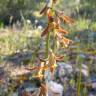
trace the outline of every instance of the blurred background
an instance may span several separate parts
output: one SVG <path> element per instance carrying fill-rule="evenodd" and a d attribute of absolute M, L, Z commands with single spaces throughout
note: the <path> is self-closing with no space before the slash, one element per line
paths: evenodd
<path fill-rule="evenodd" d="M 39 14 L 41 9 L 45 6 L 46 2 L 46 0 L 12 0 L 1 0 L 0 3 L 0 30 L 1 28 L 0 34 L 3 34 L 7 32 L 1 32 L 3 31 L 1 30 L 5 31 L 4 28 L 8 31 L 6 28 L 10 28 L 14 30 L 14 31 L 24 31 L 29 30 L 30 35 L 31 33 L 31 31 L 34 30 L 36 31 L 34 34 L 40 35 L 40 32 L 37 32 L 39 30 L 40 31 L 45 27 L 47 22 L 47 18 L 44 17 L 46 16 L 42 16 Z M 75 20 L 75 24 L 70 29 L 68 26 L 64 25 L 65 27 L 70 33 L 69 37 L 72 39 L 76 39 L 78 43 L 78 40 L 80 40 L 83 42 L 81 43 L 87 42 L 96 41 L 95 39 L 96 35 L 96 11 L 95 13 L 96 6 L 96 2 L 92 0 L 70 0 L 70 2 L 66 0 L 59 0 L 56 6 L 56 9 L 59 10 L 63 10 L 65 14 L 71 17 Z M 86 39 L 84 42 L 81 40 Z M 90 47 L 94 48 L 93 46 Z M 17 34 L 19 32 L 15 33 Z M 32 30 L 29 29 L 31 28 Z M 36 30 L 34 29 L 37 29 L 37 31 Z M 90 45 L 89 42 L 88 44 Z M 20 43 L 19 41 L 18 43 Z M 83 45 L 85 45 L 84 43 Z M 22 30 L 23 29 L 25 30 Z M 14 40 L 13 41 L 14 43 Z"/>
<path fill-rule="evenodd" d="M 8 81 L 6 85 L 7 87 L 5 88 L 9 88 L 11 86 L 10 91 L 3 92 L 2 90 L 4 89 L 5 83 L 4 85 L 0 90 L 0 96 L 16 96 L 12 94 L 14 87 L 14 83 L 18 84 L 15 82 L 12 82 L 8 85 L 9 80 L 13 79 L 13 77 L 18 77 L 18 75 L 27 74 L 23 67 L 29 65 L 33 66 L 37 61 L 36 56 L 37 58 L 38 54 L 40 55 L 44 54 L 44 47 L 45 43 L 44 38 L 41 38 L 41 33 L 45 27 L 47 23 L 47 18 L 44 16 L 40 15 L 40 13 L 41 9 L 45 6 L 46 2 L 46 0 L 0 0 L 0 75 L 0 84 L 2 84 L 1 81 L 3 80 Z M 58 73 L 61 70 L 57 68 L 57 71 L 58 75 L 55 76 L 56 80 L 54 81 L 59 82 L 70 82 L 67 89 L 66 87 L 64 91 L 65 93 L 66 94 L 62 96 L 72 96 L 71 94 L 67 95 L 67 94 L 71 89 L 69 88 L 71 85 L 72 91 L 72 93 L 75 93 L 74 89 L 75 83 L 74 78 L 79 82 L 83 81 L 81 82 L 85 83 L 80 87 L 79 84 L 77 88 L 83 88 L 83 92 L 82 90 L 80 91 L 82 95 L 79 94 L 78 96 L 96 96 L 96 0 L 58 0 L 57 4 L 56 5 L 56 9 L 64 11 L 64 14 L 67 15 L 75 20 L 75 22 L 72 26 L 68 26 L 62 23 L 62 27 L 69 31 L 69 35 L 65 36 L 73 40 L 74 44 L 69 46 L 69 48 L 61 50 L 59 53 L 64 55 L 64 63 L 59 65 L 59 67 L 61 66 L 62 67 L 63 65 L 63 71 Z M 19 79 L 23 81 L 22 79 L 26 80 L 25 79 L 20 77 Z M 69 72 L 70 68 L 72 68 L 72 72 Z M 67 81 L 65 79 L 65 77 L 67 77 Z M 62 76 L 64 80 L 62 81 Z M 79 80 L 77 79 L 75 78 L 79 78 Z M 7 95 L 10 93 L 11 95 Z M 72 95 L 75 96 L 74 94 Z"/>

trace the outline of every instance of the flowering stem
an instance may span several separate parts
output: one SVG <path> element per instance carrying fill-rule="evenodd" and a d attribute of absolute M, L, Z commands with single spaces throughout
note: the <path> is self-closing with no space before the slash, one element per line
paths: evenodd
<path fill-rule="evenodd" d="M 46 52 L 45 56 L 47 59 L 48 55 L 49 48 L 50 44 L 49 46 L 50 36 L 50 32 L 48 32 L 46 40 Z"/>
<path fill-rule="evenodd" d="M 54 35 L 53 40 L 53 52 L 55 53 L 57 49 L 57 39 Z"/>

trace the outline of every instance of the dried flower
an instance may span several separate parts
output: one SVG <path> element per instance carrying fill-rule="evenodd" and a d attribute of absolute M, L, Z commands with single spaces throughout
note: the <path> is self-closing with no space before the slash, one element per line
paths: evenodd
<path fill-rule="evenodd" d="M 41 35 L 42 37 L 46 35 L 48 33 L 49 29 L 49 25 L 47 25 L 47 26 L 44 30 Z"/>
<path fill-rule="evenodd" d="M 46 13 L 49 19 L 52 18 L 53 14 L 51 7 L 50 9 L 49 7 Z"/>
<path fill-rule="evenodd" d="M 54 4 L 55 3 L 56 3 L 57 0 L 52 0 Z"/>
<path fill-rule="evenodd" d="M 40 91 L 39 96 L 46 96 L 47 90 L 46 85 L 42 83 L 40 87 Z"/>
<path fill-rule="evenodd" d="M 66 38 L 60 34 L 57 34 L 57 39 L 63 48 L 64 47 L 68 47 L 69 44 L 72 43 L 72 40 Z"/>
<path fill-rule="evenodd" d="M 68 31 L 65 30 L 60 27 L 56 29 L 55 28 L 55 32 L 64 34 L 68 34 Z"/>
<path fill-rule="evenodd" d="M 63 21 L 68 24 L 73 24 L 75 21 L 68 16 L 64 15 L 63 11 L 56 11 L 56 16 L 62 20 L 60 21 Z"/>
<path fill-rule="evenodd" d="M 46 12 L 48 8 L 47 5 L 47 3 L 42 10 L 41 9 L 40 14 L 42 14 Z"/>

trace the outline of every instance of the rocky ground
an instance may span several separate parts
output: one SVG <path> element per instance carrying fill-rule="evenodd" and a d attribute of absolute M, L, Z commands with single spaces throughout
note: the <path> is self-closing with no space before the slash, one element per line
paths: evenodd
<path fill-rule="evenodd" d="M 76 65 L 76 61 L 74 60 L 73 59 L 65 63 L 63 62 L 58 62 L 56 70 L 55 79 L 54 79 L 55 81 L 50 80 L 48 83 L 49 87 L 48 87 L 50 91 L 49 92 L 51 95 L 48 95 L 51 96 L 71 96 L 71 94 L 73 94 L 73 96 L 77 95 L 76 94 L 76 85 L 74 85 L 76 81 L 72 81 L 75 75 L 79 74 L 81 71 L 82 77 L 82 82 L 81 87 L 86 87 L 89 91 L 85 94 L 88 94 L 85 96 L 95 96 L 96 94 L 96 82 L 95 65 L 94 65 L 96 62 L 96 56 L 79 53 L 71 52 L 71 54 L 70 58 L 76 57 L 74 56 L 77 55 L 77 53 L 80 58 L 86 58 L 86 62 L 84 61 L 82 65 L 81 63 L 81 70 Z M 23 94 L 30 94 L 28 93 L 33 94 L 37 94 L 39 91 L 39 87 L 38 87 L 35 79 L 32 79 L 32 76 L 33 72 L 25 68 L 29 65 L 24 64 L 31 58 L 31 54 L 29 53 L 18 53 L 9 58 L 5 57 L 4 60 L 3 64 L 0 64 L 0 92 L 1 96 L 28 96 Z M 93 59 L 92 67 L 93 66 L 95 67 L 90 69 L 90 77 L 89 74 L 88 63 L 87 65 L 89 59 Z M 66 53 L 68 55 L 70 55 L 68 51 L 68 54 Z M 35 95 L 33 96 L 37 96 L 39 95 Z M 55 94 L 56 95 L 53 95 L 51 94 Z M 69 83 L 71 82 L 72 84 Z M 30 96 L 32 95 L 27 95 Z M 70 94 L 69 92 L 70 90 Z M 22 94 L 24 95 L 21 95 Z M 63 95 L 60 95 L 61 94 Z"/>
<path fill-rule="evenodd" d="M 77 87 L 76 82 L 77 84 L 79 78 L 81 82 L 80 87 L 83 91 L 81 89 L 82 96 L 96 96 L 96 53 L 95 49 L 96 43 L 92 44 L 94 43 L 90 42 L 92 39 L 95 43 L 95 38 L 96 33 L 94 32 L 89 33 L 89 35 L 88 36 L 86 31 L 84 36 L 84 32 L 79 32 L 78 34 L 72 34 L 74 35 L 73 41 L 77 44 L 75 44 L 71 45 L 68 49 L 61 50 L 61 52 L 60 53 L 64 55 L 64 60 L 63 62 L 59 62 L 57 63 L 57 67 L 54 75 L 55 75 L 54 79 L 47 82 L 48 88 L 49 92 L 48 90 L 49 95 L 47 96 L 77 96 Z M 33 50 L 26 50 L 24 51 L 20 51 L 11 55 L 2 55 L 3 60 L 0 65 L 0 96 L 38 96 L 37 94 L 40 92 L 39 81 L 33 78 L 32 79 L 32 75 L 34 74 L 34 72 L 26 69 L 26 67 L 32 66 L 32 62 L 31 61 L 33 54 L 34 56 Z M 43 46 L 40 42 L 40 48 L 41 52 L 35 55 L 44 55 L 43 51 L 42 53 L 43 47 Z M 78 37 L 77 35 L 79 34 L 82 37 L 76 38 Z M 37 64 L 37 61 L 34 63 Z M 81 74 L 81 78 L 80 78 L 80 74 Z M 33 33 L 29 36 L 30 37 Z M 33 46 L 35 50 L 35 48 L 33 45 L 32 48 Z M 4 33 L 3 35 L 5 36 Z M 94 36 L 94 39 L 91 38 L 93 38 Z M 12 35 L 13 37 L 13 34 Z M 43 43 L 43 40 L 42 41 Z M 14 45 L 14 42 L 13 43 Z M 90 45 L 87 45 L 88 44 Z M 83 46 L 84 45 L 86 46 Z"/>

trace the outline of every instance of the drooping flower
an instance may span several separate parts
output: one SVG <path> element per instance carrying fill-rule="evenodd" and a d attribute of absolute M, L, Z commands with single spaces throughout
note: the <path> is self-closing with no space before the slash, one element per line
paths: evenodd
<path fill-rule="evenodd" d="M 46 96 L 47 90 L 46 85 L 42 83 L 41 83 L 39 96 Z"/>
<path fill-rule="evenodd" d="M 42 10 L 41 9 L 40 14 L 42 14 L 46 12 L 48 8 L 47 5 L 47 3 Z"/>
<path fill-rule="evenodd" d="M 57 18 L 58 16 L 61 20 L 62 21 L 63 21 L 68 24 L 74 24 L 75 21 L 73 19 L 68 16 L 64 15 L 64 12 L 62 11 L 56 11 Z"/>
<path fill-rule="evenodd" d="M 54 22 L 49 22 L 47 26 L 42 33 L 41 36 L 44 36 L 48 34 L 48 32 L 55 28 L 57 24 Z"/>
<path fill-rule="evenodd" d="M 44 30 L 41 35 L 42 37 L 48 34 L 48 32 L 54 30 L 54 34 L 58 33 L 67 34 L 69 34 L 67 33 L 69 32 L 64 29 L 60 27 L 60 21 L 59 20 L 57 21 L 53 19 L 55 18 L 52 18 L 52 20 L 48 22 L 48 24 Z"/>
<path fill-rule="evenodd" d="M 52 51 L 51 49 L 49 52 L 48 58 L 44 60 L 40 58 L 39 58 L 41 62 L 40 65 L 41 66 L 36 67 L 38 66 L 34 67 L 25 68 L 28 70 L 33 70 L 31 71 L 37 70 L 38 71 L 37 75 L 36 75 L 32 77 L 41 79 L 44 77 L 43 72 L 43 71 L 50 70 L 51 73 L 55 73 L 54 72 L 57 66 L 56 62 L 59 61 L 61 61 L 65 58 L 62 56 L 56 56 Z"/>
<path fill-rule="evenodd" d="M 57 0 L 52 0 L 54 4 L 55 3 L 56 3 Z"/>
<path fill-rule="evenodd" d="M 62 60 L 63 60 L 63 56 L 59 57 L 61 56 L 57 56 L 51 51 L 53 50 L 49 50 L 48 61 L 47 59 L 47 64 L 51 73 L 55 73 L 54 72 L 57 66 L 56 61 L 59 60 L 57 61 Z"/>
<path fill-rule="evenodd" d="M 67 33 L 69 32 L 64 29 L 60 27 L 56 29 L 55 28 L 55 32 L 65 34 L 69 34 Z"/>
<path fill-rule="evenodd" d="M 44 14 L 48 17 L 49 21 L 51 17 L 52 18 L 54 14 L 53 10 L 51 9 L 53 8 L 51 8 L 46 5 L 45 6 L 40 12 L 40 14 Z"/>
<path fill-rule="evenodd" d="M 27 70 L 31 70 L 34 71 L 34 70 L 38 71 L 37 75 L 31 76 L 34 78 L 42 79 L 44 77 L 43 72 L 43 71 L 48 69 L 48 67 L 49 66 L 45 65 L 45 62 L 41 62 L 39 66 L 26 68 Z"/>
<path fill-rule="evenodd" d="M 48 19 L 52 18 L 53 17 L 53 13 L 51 8 L 48 8 L 47 12 L 46 13 L 48 17 Z"/>
<path fill-rule="evenodd" d="M 74 23 L 74 20 L 67 16 L 62 16 L 60 17 L 65 23 L 72 24 Z"/>
<path fill-rule="evenodd" d="M 47 25 L 47 26 L 44 30 L 41 35 L 42 38 L 44 36 L 48 33 L 49 29 L 49 25 Z"/>
<path fill-rule="evenodd" d="M 53 73 L 57 65 L 56 64 L 56 59 L 55 55 L 52 51 L 51 49 L 49 52 L 48 63 L 49 67 L 50 65 L 50 72 Z"/>
<path fill-rule="evenodd" d="M 61 45 L 61 47 L 68 47 L 69 44 L 74 42 L 71 42 L 73 41 L 65 37 L 61 34 L 58 33 L 57 35 L 56 33 L 57 39 Z"/>

